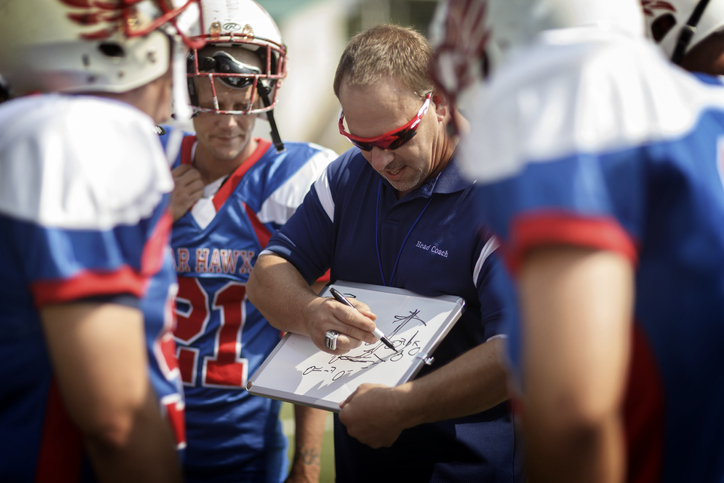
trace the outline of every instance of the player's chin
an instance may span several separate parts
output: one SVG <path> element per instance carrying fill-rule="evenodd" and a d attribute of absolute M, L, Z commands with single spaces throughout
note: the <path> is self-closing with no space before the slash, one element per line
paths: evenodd
<path fill-rule="evenodd" d="M 229 146 L 219 146 L 217 145 L 213 151 L 214 156 L 217 160 L 224 161 L 229 161 L 235 159 L 239 154 L 242 150 L 242 146 L 237 145 Z"/>

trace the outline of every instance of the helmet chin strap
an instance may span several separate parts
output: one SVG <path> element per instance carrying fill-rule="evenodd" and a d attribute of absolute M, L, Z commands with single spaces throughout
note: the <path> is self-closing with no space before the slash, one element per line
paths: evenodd
<path fill-rule="evenodd" d="M 282 153 L 285 149 L 284 145 L 280 137 L 278 129 L 274 118 L 273 109 L 265 113 L 271 129 L 270 135 L 275 146 L 277 153 Z M 266 108 L 271 105 L 271 103 L 269 95 L 271 91 L 260 79 L 257 83 L 257 90 Z"/>
<path fill-rule="evenodd" d="M 685 56 L 687 48 L 696 31 L 697 26 L 703 14 L 705 9 L 709 2 L 709 0 L 700 0 L 694 9 L 686 24 L 680 32 L 675 49 L 671 58 L 672 62 L 679 65 Z"/>

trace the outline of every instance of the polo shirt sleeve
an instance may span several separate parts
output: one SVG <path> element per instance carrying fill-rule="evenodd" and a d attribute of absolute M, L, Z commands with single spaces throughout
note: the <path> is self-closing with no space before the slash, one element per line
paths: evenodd
<path fill-rule="evenodd" d="M 478 254 L 473 273 L 476 288 L 480 305 L 481 321 L 483 328 L 485 341 L 497 337 L 506 337 L 518 315 L 514 287 L 500 256 L 501 247 L 499 239 L 487 231 L 480 239 L 477 252 Z"/>

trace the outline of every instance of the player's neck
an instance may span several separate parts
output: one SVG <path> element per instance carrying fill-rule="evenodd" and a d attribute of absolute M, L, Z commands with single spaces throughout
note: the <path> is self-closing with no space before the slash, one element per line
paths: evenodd
<path fill-rule="evenodd" d="M 229 176 L 253 154 L 259 144 L 255 139 L 251 139 L 236 157 L 227 159 L 216 156 L 201 143 L 197 143 L 194 155 L 193 164 L 195 168 L 199 171 L 203 184 L 207 185 L 222 177 Z"/>

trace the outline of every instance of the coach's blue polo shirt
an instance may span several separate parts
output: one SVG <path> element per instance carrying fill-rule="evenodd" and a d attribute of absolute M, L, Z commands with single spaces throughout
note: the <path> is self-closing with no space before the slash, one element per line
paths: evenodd
<path fill-rule="evenodd" d="M 471 183 L 463 179 L 454 161 L 435 178 L 398 200 L 394 188 L 370 167 L 357 148 L 352 148 L 332 163 L 311 190 L 294 216 L 272 238 L 266 248 L 292 262 L 309 283 L 331 268 L 331 279 L 399 287 L 427 296 L 452 295 L 464 297 L 466 305 L 464 314 L 435 352 L 433 365 L 423 369 L 418 377 L 439 367 L 497 334 L 500 322 L 507 311 L 502 310 L 502 293 L 508 293 L 508 281 L 494 252 L 497 241 L 481 229 L 474 210 L 476 193 Z M 392 447 L 374 450 L 347 435 L 345 428 L 335 416 L 335 453 L 337 482 L 358 481 L 466 481 L 509 482 L 522 481 L 521 461 L 508 404 L 504 403 L 485 412 L 462 418 L 422 425 L 404 431 Z"/>

